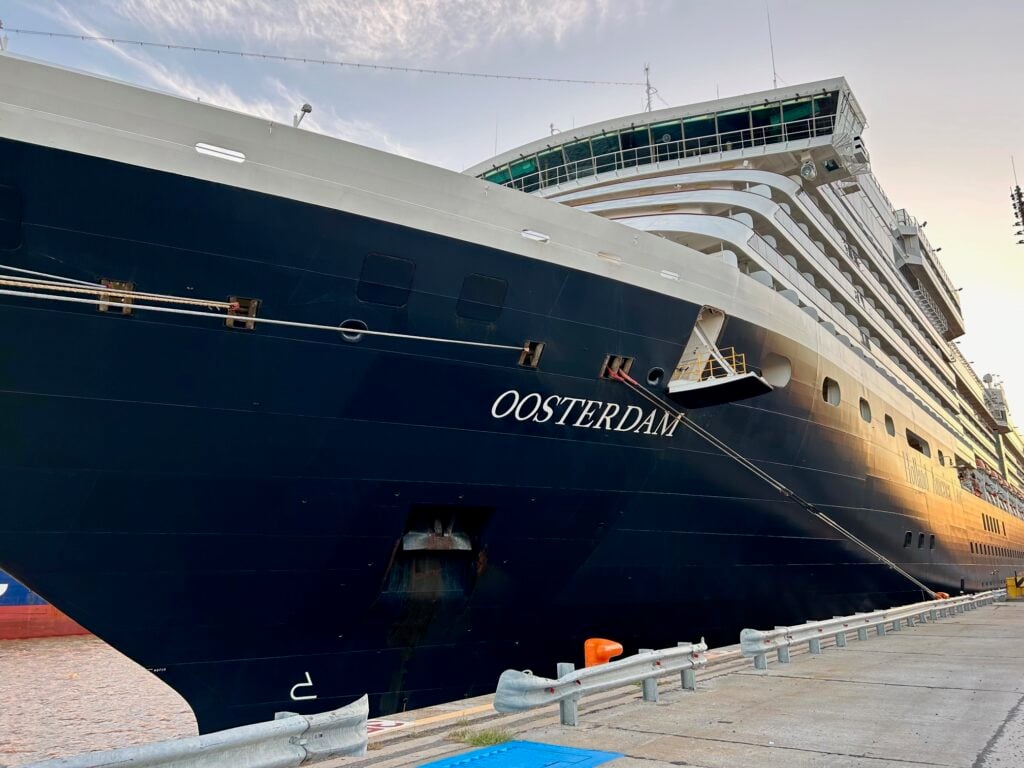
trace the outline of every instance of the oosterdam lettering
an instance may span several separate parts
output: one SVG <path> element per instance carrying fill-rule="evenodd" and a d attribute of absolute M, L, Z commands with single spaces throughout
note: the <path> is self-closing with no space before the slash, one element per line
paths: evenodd
<path fill-rule="evenodd" d="M 521 394 L 516 390 L 509 390 L 496 397 L 491 409 L 492 417 L 496 419 L 511 418 L 521 422 L 530 421 L 541 424 L 551 422 L 559 426 L 596 429 L 619 432 L 630 432 L 672 438 L 682 416 L 674 416 L 664 409 L 653 408 L 648 411 L 634 405 L 624 406 L 614 403 L 555 395 L 544 396 L 538 393 Z"/>

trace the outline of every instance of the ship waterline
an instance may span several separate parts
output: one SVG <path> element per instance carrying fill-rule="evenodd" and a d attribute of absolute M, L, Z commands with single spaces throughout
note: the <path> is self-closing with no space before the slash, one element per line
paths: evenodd
<path fill-rule="evenodd" d="M 373 712 L 388 713 L 488 691 L 505 667 L 542 668 L 577 653 L 586 636 L 612 636 L 632 647 L 659 647 L 692 638 L 733 643 L 737 629 L 911 602 L 921 591 L 889 562 L 936 590 L 981 589 L 1024 562 L 1024 523 L 1008 501 L 1001 507 L 970 489 L 971 433 L 942 404 L 956 399 L 953 373 L 932 358 L 944 334 L 902 293 L 873 303 L 902 302 L 918 324 L 903 332 L 904 370 L 885 353 L 900 337 L 875 327 L 864 302 L 844 313 L 786 282 L 795 271 L 779 242 L 821 236 L 796 214 L 831 198 L 797 180 L 806 162 L 858 179 L 853 147 L 837 150 L 832 129 L 853 120 L 843 83 L 825 88 L 820 115 L 780 111 L 780 140 L 746 146 L 743 133 L 710 164 L 704 151 L 689 155 L 682 121 L 678 152 L 650 150 L 640 197 L 665 178 L 704 174 L 692 194 L 652 217 L 642 201 L 623 208 L 622 165 L 539 178 L 532 195 L 276 124 L 4 55 L 0 62 L 0 270 L 37 281 L 0 292 L 0 373 L 0 566 L 179 691 L 205 731 L 273 717 L 274 711 L 320 712 L 369 692 Z M 846 537 L 685 428 L 676 406 L 696 396 L 689 418 L 854 535 Z M 760 167 L 729 156 L 756 148 L 765 154 Z M 1014 432 L 996 437 L 1012 464 Z M 845 279 L 822 251 L 820 272 Z M 759 202 L 784 232 L 761 225 Z M 217 307 L 196 309 L 194 297 L 216 297 Z M 197 145 L 234 152 L 228 162 Z M 740 195 L 732 211 L 717 195 Z"/>

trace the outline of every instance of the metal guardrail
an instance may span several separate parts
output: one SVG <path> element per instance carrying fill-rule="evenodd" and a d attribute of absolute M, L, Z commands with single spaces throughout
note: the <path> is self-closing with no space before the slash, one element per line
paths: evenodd
<path fill-rule="evenodd" d="M 197 736 L 38 762 L 22 768 L 155 768 L 163 766 L 177 768 L 288 768 L 341 756 L 360 756 L 365 754 L 367 743 L 368 698 L 364 696 L 359 700 L 339 709 L 315 715 L 305 716 L 292 713 L 278 713 L 278 719 Z"/>
<path fill-rule="evenodd" d="M 696 670 L 708 665 L 707 646 L 703 639 L 698 644 L 681 643 L 675 648 L 660 650 L 641 649 L 636 655 L 615 661 L 578 670 L 570 663 L 558 663 L 556 680 L 540 677 L 529 671 L 506 670 L 500 677 L 492 704 L 498 713 L 514 713 L 559 703 L 561 725 L 574 726 L 578 725 L 578 702 L 585 695 L 599 693 L 639 682 L 642 686 L 643 701 L 658 702 L 657 678 L 680 673 L 683 690 L 694 690 L 696 686 Z M 806 642 L 812 654 L 820 654 L 824 638 L 833 637 L 838 648 L 847 646 L 847 633 L 856 631 L 858 640 L 868 640 L 868 629 L 875 628 L 877 635 L 884 636 L 889 626 L 892 631 L 900 631 L 904 624 L 910 626 L 965 612 L 1006 598 L 1007 590 L 1001 589 L 863 613 L 766 631 L 743 629 L 739 648 L 710 652 L 716 664 L 744 657 L 754 657 L 755 669 L 767 669 L 767 654 L 775 650 L 781 663 L 788 663 L 790 646 Z"/>
<path fill-rule="evenodd" d="M 660 650 L 643 649 L 635 655 L 607 663 L 578 670 L 570 663 L 558 663 L 557 668 L 558 679 L 550 679 L 537 676 L 528 671 L 507 670 L 500 676 L 493 704 L 496 711 L 503 713 L 519 712 L 559 702 L 562 725 L 576 726 L 578 721 L 577 701 L 585 695 L 593 694 L 636 683 L 642 683 L 643 700 L 658 701 L 657 678 L 680 673 L 682 689 L 695 689 L 695 669 L 705 666 L 707 646 L 703 640 L 698 643 L 681 643 L 675 648 Z"/>
<path fill-rule="evenodd" d="M 743 629 L 740 636 L 741 651 L 744 656 L 753 657 L 755 669 L 767 669 L 767 654 L 775 650 L 779 663 L 789 663 L 789 647 L 807 642 L 811 654 L 820 654 L 822 639 L 834 637 L 837 648 L 847 645 L 847 633 L 856 630 L 858 640 L 868 640 L 868 629 L 875 628 L 877 636 L 885 636 L 887 625 L 894 631 L 900 631 L 904 623 L 912 628 L 917 622 L 935 621 L 940 618 L 973 610 L 1005 597 L 1005 590 L 993 590 L 988 592 L 920 603 L 820 621 L 812 621 L 801 625 L 765 630 Z"/>

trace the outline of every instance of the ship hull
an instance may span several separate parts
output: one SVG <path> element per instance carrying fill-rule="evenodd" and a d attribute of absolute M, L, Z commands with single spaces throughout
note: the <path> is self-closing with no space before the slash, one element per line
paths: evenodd
<path fill-rule="evenodd" d="M 691 418 L 934 590 L 980 589 L 993 570 L 968 547 L 981 503 L 958 488 L 954 470 L 926 460 L 857 412 L 858 395 L 938 447 L 943 428 L 793 302 L 707 255 L 582 213 L 472 179 L 280 126 L 5 57 L 0 69 L 0 266 L 91 283 L 106 280 L 164 296 L 163 312 L 71 302 L 26 293 L 84 297 L 41 285 L 0 294 L 0 566 L 183 694 L 204 732 L 269 718 L 277 711 L 321 712 L 368 692 L 373 713 L 389 713 L 492 690 L 500 671 L 513 666 L 549 673 L 558 661 L 578 660 L 585 637 L 610 636 L 633 650 L 706 637 L 714 644 L 735 642 L 738 631 L 917 600 L 919 587 L 751 473 L 621 381 L 602 377 L 608 355 L 627 357 L 647 397 L 661 398 L 704 305 L 728 315 L 719 343 L 742 351 L 753 366 L 784 359 L 787 371 L 763 397 L 692 411 Z M 259 300 L 258 317 L 292 324 L 230 327 L 191 302 Z M 544 343 L 537 367 L 523 366 L 518 348 L 527 341 Z M 834 378 L 844 393 L 837 407 L 822 398 L 823 376 Z M 237 148 L 233 161 L 196 153 L 211 142 Z M 348 320 L 390 336 L 334 331 Z"/>
<path fill-rule="evenodd" d="M 677 424 L 671 435 L 562 412 L 520 420 L 505 406 L 536 394 L 651 410 L 620 382 L 599 378 L 605 353 L 634 356 L 634 374 L 674 367 L 700 306 L 602 277 L 335 211 L 19 143 L 1 142 L 3 181 L 31 201 L 24 244 L 10 257 L 19 267 L 90 280 L 116 278 L 158 292 L 255 296 L 282 316 L 317 322 L 359 318 L 375 329 L 492 342 L 533 339 L 549 344 L 538 370 L 522 368 L 514 351 L 458 347 L 409 339 L 359 339 L 287 329 L 245 331 L 189 317 L 113 316 L 95 309 L 13 298 L 0 305 L 0 343 L 7 361 L 0 410 L 8 436 L 0 450 L 2 506 L 3 564 L 90 629 L 166 680 L 189 700 L 204 731 L 262 719 L 280 710 L 320 711 L 369 691 L 374 712 L 386 713 L 488 691 L 504 667 L 544 669 L 577 655 L 587 636 L 609 636 L 637 648 L 705 637 L 731 643 L 742 626 L 769 625 L 917 599 L 920 591 Z M 863 440 L 828 420 L 811 349 L 732 317 L 723 340 L 759 359 L 770 351 L 800 362 L 790 383 L 760 400 L 695 411 L 694 419 L 884 550 L 911 558 L 907 566 L 933 587 L 956 588 L 963 568 L 950 539 L 933 549 L 900 553 L 904 529 L 937 526 L 900 500 L 902 486 L 864 473 L 873 462 Z M 367 253 L 414 254 L 424 285 L 400 309 L 362 301 L 358 274 Z M 481 272 L 509 281 L 509 297 L 496 323 L 460 318 L 454 293 L 429 290 Z M 404 550 L 403 537 L 437 521 L 466 537 L 469 550 Z M 319 233 L 312 250 L 344 244 L 328 256 L 294 252 L 268 230 Z"/>

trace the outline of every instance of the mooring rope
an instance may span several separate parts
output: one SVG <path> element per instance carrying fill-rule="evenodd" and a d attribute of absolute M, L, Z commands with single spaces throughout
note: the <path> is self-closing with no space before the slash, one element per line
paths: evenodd
<path fill-rule="evenodd" d="M 526 345 L 506 345 L 466 340 L 369 330 L 365 328 L 335 326 L 274 319 L 255 316 L 222 314 L 171 307 L 134 304 L 128 305 L 107 300 L 93 299 L 29 292 L 18 290 L 0 289 L 0 295 L 41 300 L 117 308 L 127 306 L 133 311 L 137 310 L 160 313 L 207 318 L 214 318 L 218 320 L 233 319 L 240 323 L 248 323 L 341 333 L 355 336 L 362 335 L 457 345 L 522 352 L 526 349 Z M 103 293 L 109 292 L 104 288 Z"/>
<path fill-rule="evenodd" d="M 644 399 L 672 415 L 692 432 L 713 446 L 722 453 L 768 484 L 785 498 L 799 505 L 813 516 L 904 577 L 931 597 L 936 598 L 936 592 L 928 587 L 894 562 L 806 500 L 699 425 L 688 418 L 685 413 L 675 408 L 672 404 L 649 392 L 627 374 L 608 368 L 610 377 L 621 382 Z"/>

